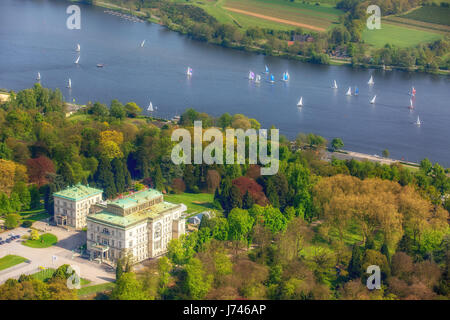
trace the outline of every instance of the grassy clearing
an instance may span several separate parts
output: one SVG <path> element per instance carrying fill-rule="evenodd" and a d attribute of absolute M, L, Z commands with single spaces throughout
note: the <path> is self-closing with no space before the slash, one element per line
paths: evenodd
<path fill-rule="evenodd" d="M 27 259 L 20 256 L 14 255 L 7 255 L 2 258 L 0 258 L 0 271 L 6 269 L 24 262 L 28 261 Z"/>
<path fill-rule="evenodd" d="M 40 280 L 44 282 L 48 281 L 53 275 L 55 273 L 56 269 L 51 268 L 47 268 L 31 275 L 34 279 Z M 80 281 L 80 285 L 83 286 L 88 285 L 91 281 L 87 279 L 81 278 Z"/>
<path fill-rule="evenodd" d="M 203 211 L 212 209 L 213 207 L 214 195 L 206 193 L 193 194 L 189 193 L 184 193 L 182 194 L 173 194 L 165 195 L 165 199 L 166 201 L 178 204 L 179 203 L 184 203 L 187 207 L 187 213 L 190 214 L 198 213 Z"/>
<path fill-rule="evenodd" d="M 443 36 L 438 33 L 425 31 L 416 29 L 412 30 L 411 27 L 397 25 L 383 21 L 381 25 L 382 29 L 376 30 L 378 29 L 370 30 L 366 29 L 363 33 L 363 39 L 365 42 L 378 48 L 382 47 L 388 43 L 401 47 L 411 47 L 426 42 L 431 42 L 439 39 Z"/>
<path fill-rule="evenodd" d="M 84 296 L 98 293 L 103 292 L 110 291 L 115 287 L 115 283 L 109 282 L 108 283 L 104 283 L 102 284 L 84 287 L 80 289 L 77 290 L 78 297 L 79 296 Z"/>
<path fill-rule="evenodd" d="M 50 233 L 44 233 L 46 234 L 42 234 L 38 240 L 28 240 L 24 242 L 21 243 L 24 245 L 33 248 L 46 248 L 51 246 L 57 243 L 58 240 L 56 236 Z"/>
<path fill-rule="evenodd" d="M 47 211 L 43 208 L 39 209 L 37 209 L 33 210 L 23 211 L 19 213 L 21 221 L 21 222 L 26 220 L 33 221 L 33 222 L 42 220 L 47 218 L 51 216 L 46 212 Z"/>
<path fill-rule="evenodd" d="M 410 19 L 426 22 L 450 26 L 450 8 L 441 7 L 435 6 L 425 6 L 420 8 L 419 8 L 408 13 L 402 16 L 403 17 Z"/>

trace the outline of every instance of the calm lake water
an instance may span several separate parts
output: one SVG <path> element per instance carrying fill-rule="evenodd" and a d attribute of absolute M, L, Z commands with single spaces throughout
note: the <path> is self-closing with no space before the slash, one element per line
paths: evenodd
<path fill-rule="evenodd" d="M 293 139 L 299 132 L 314 132 L 327 138 L 342 137 L 346 149 L 378 155 L 386 147 L 394 158 L 417 162 L 426 157 L 450 167 L 450 81 L 449 77 L 394 71 L 368 70 L 356 70 L 349 67 L 321 66 L 232 50 L 192 40 L 155 24 L 135 23 L 104 13 L 104 9 L 81 5 L 81 30 L 69 30 L 66 26 L 66 9 L 71 3 L 60 0 L 0 0 L 0 88 L 19 90 L 33 86 L 38 71 L 43 86 L 61 89 L 67 101 L 75 101 L 83 104 L 89 101 L 100 101 L 108 104 L 116 98 L 123 102 L 134 101 L 145 109 L 151 100 L 158 109 L 154 115 L 170 118 L 189 107 L 217 116 L 225 112 L 241 113 L 259 120 L 265 129 L 274 124 L 284 134 Z M 264 80 L 258 86 L 247 80 L 249 69 L 262 75 Z M 277 80 L 274 84 L 268 83 L 263 73 L 266 63 Z M 409 92 L 412 86 L 416 87 L 415 110 L 409 110 L 410 99 Z M 345 93 L 349 86 L 358 86 L 360 95 L 347 97 Z M 280 81 L 282 74 L 287 69 L 292 79 L 287 83 Z M 78 54 L 74 51 L 78 42 L 81 46 L 79 65 L 74 64 Z M 188 79 L 185 73 L 188 66 L 193 68 L 193 77 Z M 367 86 L 370 75 L 374 76 L 375 86 Z M 295 106 L 302 95 L 304 108 Z M 414 125 L 418 115 L 423 123 L 420 127 Z M 340 89 L 330 89 L 335 78 Z M 372 105 L 368 101 L 377 94 L 376 104 Z M 72 90 L 66 88 L 69 77 L 72 81 Z M 104 64 L 104 68 L 96 68 L 98 63 Z M 145 39 L 145 45 L 142 49 L 139 44 Z"/>

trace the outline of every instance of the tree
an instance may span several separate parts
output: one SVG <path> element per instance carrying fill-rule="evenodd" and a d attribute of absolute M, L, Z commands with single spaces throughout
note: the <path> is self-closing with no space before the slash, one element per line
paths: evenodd
<path fill-rule="evenodd" d="M 115 184 L 114 175 L 109 160 L 101 158 L 98 169 L 95 176 L 95 179 L 97 183 L 104 191 L 107 198 L 112 198 L 117 194 L 117 190 Z"/>
<path fill-rule="evenodd" d="M 36 229 L 32 229 L 31 232 L 30 236 L 30 240 L 39 240 L 39 233 Z"/>
<path fill-rule="evenodd" d="M 61 175 L 66 186 L 71 186 L 75 185 L 76 181 L 75 182 L 74 174 L 72 168 L 68 162 L 66 161 L 64 161 L 61 166 L 58 173 Z"/>
<path fill-rule="evenodd" d="M 127 114 L 124 106 L 117 100 L 115 99 L 111 101 L 110 111 L 110 115 L 113 117 L 121 120 L 125 118 Z"/>
<path fill-rule="evenodd" d="M 382 152 L 382 156 L 385 158 L 388 158 L 390 154 L 388 150 L 386 149 L 385 148 Z"/>
<path fill-rule="evenodd" d="M 196 258 L 191 258 L 185 267 L 186 275 L 185 285 L 184 285 L 190 297 L 195 300 L 200 300 L 204 298 L 208 292 L 211 286 L 213 278 L 212 275 L 207 275 L 200 260 Z"/>
<path fill-rule="evenodd" d="M 341 138 L 334 138 L 331 143 L 331 144 L 333 150 L 337 150 L 341 149 L 344 145 L 344 144 Z"/>
<path fill-rule="evenodd" d="M 27 160 L 27 168 L 30 180 L 30 182 L 37 184 L 39 187 L 47 183 L 48 183 L 47 175 L 50 173 L 55 173 L 54 165 L 52 160 L 47 157 L 43 156 L 39 156 L 39 157 Z"/>
<path fill-rule="evenodd" d="M 119 258 L 117 261 L 116 266 L 116 282 L 120 279 L 123 273 L 123 259 Z"/>
<path fill-rule="evenodd" d="M 353 279 L 358 278 L 361 276 L 362 258 L 362 253 L 360 248 L 359 245 L 355 244 L 353 246 L 351 259 L 348 266 L 348 273 L 350 278 Z"/>
<path fill-rule="evenodd" d="M 19 224 L 19 216 L 16 214 L 8 214 L 6 217 L 4 224 L 7 229 L 12 229 L 16 228 Z"/>
<path fill-rule="evenodd" d="M 117 279 L 116 285 L 113 290 L 111 294 L 111 299 L 116 300 L 147 300 L 150 298 L 147 294 L 143 289 L 142 285 L 136 278 L 135 274 L 130 272 L 124 272 L 120 277 L 118 281 Z"/>
<path fill-rule="evenodd" d="M 254 202 L 253 197 L 251 195 L 248 190 L 247 190 L 243 198 L 243 203 L 242 208 L 247 210 L 254 206 Z"/>
<path fill-rule="evenodd" d="M 19 197 L 21 205 L 21 210 L 26 210 L 30 209 L 31 199 L 31 195 L 29 190 L 25 182 L 19 181 L 21 182 L 16 183 L 13 189 L 13 193 L 17 193 Z"/>
<path fill-rule="evenodd" d="M 41 200 L 39 191 L 36 185 L 32 185 L 29 187 L 30 199 L 30 208 L 32 209 L 36 209 L 40 207 L 41 205 L 40 200 Z"/>
<path fill-rule="evenodd" d="M 119 194 L 124 192 L 125 190 L 126 192 L 126 186 L 124 168 L 123 162 L 122 160 L 118 158 L 114 158 L 111 163 L 112 171 L 113 169 L 114 178 L 116 189 Z"/>
<path fill-rule="evenodd" d="M 125 105 L 125 108 L 127 116 L 127 117 L 134 118 L 138 116 L 142 111 L 142 109 L 134 102 L 130 102 Z"/>
<path fill-rule="evenodd" d="M 391 257 L 388 246 L 386 242 L 384 242 L 380 250 L 381 253 L 386 256 L 386 258 L 389 265 L 391 262 Z"/>
<path fill-rule="evenodd" d="M 253 226 L 254 220 L 249 214 L 247 210 L 237 208 L 233 208 L 229 214 L 227 219 L 229 228 L 228 231 L 228 236 L 229 240 L 234 241 L 243 241 L 248 242 L 249 234 Z"/>

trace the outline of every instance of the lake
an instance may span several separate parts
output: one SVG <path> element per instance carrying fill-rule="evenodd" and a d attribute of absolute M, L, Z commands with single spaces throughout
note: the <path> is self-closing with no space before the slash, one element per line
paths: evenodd
<path fill-rule="evenodd" d="M 341 66 L 323 66 L 233 50 L 196 41 L 155 24 L 133 22 L 105 13 L 103 8 L 81 5 L 81 30 L 69 30 L 66 26 L 67 15 L 66 8 L 73 3 L 54 0 L 1 0 L 0 5 L 0 88 L 19 90 L 32 87 L 36 81 L 36 75 L 40 72 L 42 85 L 51 88 L 60 88 L 66 100 L 82 104 L 98 101 L 108 104 L 113 98 L 125 103 L 133 100 L 145 110 L 150 101 L 157 107 L 155 116 L 170 118 L 190 107 L 217 117 L 225 112 L 241 113 L 258 120 L 264 129 L 274 125 L 286 136 L 293 139 L 299 132 L 319 134 L 330 140 L 336 137 L 343 138 L 345 149 L 372 154 L 379 154 L 387 147 L 393 158 L 416 161 L 426 158 L 450 168 L 450 77 L 408 72 L 358 69 Z M 250 70 L 262 75 L 263 80 L 259 85 L 247 79 Z M 264 65 L 268 65 L 277 81 L 270 85 L 264 72 Z M 417 89 L 413 110 L 409 110 L 411 86 Z M 349 86 L 359 88 L 359 96 L 345 95 Z M 81 46 L 79 65 L 74 63 L 78 55 L 75 49 L 78 42 Z M 290 82 L 280 81 L 284 71 L 289 71 Z M 193 76 L 189 79 L 185 73 L 188 66 L 193 68 Z M 372 86 L 366 84 L 372 74 L 376 83 Z M 304 105 L 301 109 L 295 105 L 302 96 Z M 419 115 L 422 122 L 420 128 L 414 124 Z M 337 81 L 338 89 L 331 89 L 333 79 Z M 374 95 L 378 96 L 375 104 L 368 103 Z M 72 89 L 66 88 L 69 77 L 72 82 Z M 139 46 L 145 38 L 145 47 Z M 99 69 L 96 64 L 105 64 Z"/>

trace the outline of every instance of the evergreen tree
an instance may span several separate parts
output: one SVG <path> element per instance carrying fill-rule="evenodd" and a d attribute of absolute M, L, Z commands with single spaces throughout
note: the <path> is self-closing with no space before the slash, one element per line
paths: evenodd
<path fill-rule="evenodd" d="M 244 196 L 242 201 L 242 205 L 243 209 L 249 209 L 253 207 L 254 203 L 255 203 L 253 198 L 249 192 L 248 189 Z"/>
<path fill-rule="evenodd" d="M 62 176 L 65 186 L 70 186 L 75 185 L 75 181 L 73 171 L 71 167 L 67 161 L 64 161 L 61 166 L 58 173 Z"/>
<path fill-rule="evenodd" d="M 236 208 L 242 208 L 242 198 L 241 193 L 238 187 L 234 185 L 233 185 L 231 189 L 230 196 L 228 200 L 228 201 L 230 205 L 231 209 Z"/>
<path fill-rule="evenodd" d="M 129 171 L 127 165 L 127 163 L 124 159 L 123 161 L 123 165 L 125 181 L 125 190 L 129 189 L 132 185 L 132 180 L 131 175 Z"/>
<path fill-rule="evenodd" d="M 368 236 L 366 240 L 365 246 L 365 250 L 374 250 L 375 248 L 375 243 L 373 237 L 369 236 Z"/>
<path fill-rule="evenodd" d="M 155 188 L 160 191 L 164 189 L 164 180 L 162 175 L 161 168 L 159 164 L 158 163 L 155 167 L 155 169 L 152 177 L 155 185 Z"/>
<path fill-rule="evenodd" d="M 98 169 L 95 176 L 95 180 L 96 180 L 98 185 L 103 189 L 105 194 L 107 198 L 111 198 L 115 196 L 117 194 L 117 190 L 115 185 L 114 176 L 112 172 L 111 164 L 110 163 L 108 159 L 102 158 L 100 161 Z"/>
<path fill-rule="evenodd" d="M 349 277 L 352 279 L 361 277 L 362 257 L 362 253 L 360 247 L 356 244 L 354 244 L 352 252 L 352 256 L 348 266 L 348 271 Z"/>
<path fill-rule="evenodd" d="M 123 265 L 122 258 L 120 258 L 117 260 L 116 269 L 116 281 L 118 281 L 122 275 L 123 273 Z"/>
<path fill-rule="evenodd" d="M 384 242 L 380 250 L 381 253 L 386 256 L 387 260 L 390 266 L 391 260 L 391 256 L 389 250 L 389 249 L 386 242 Z"/>
<path fill-rule="evenodd" d="M 126 185 L 123 164 L 122 160 L 116 158 L 112 160 L 111 164 L 113 171 L 114 177 L 117 193 L 122 193 L 126 190 L 125 183 Z"/>
<path fill-rule="evenodd" d="M 412 244 L 412 240 L 407 233 L 404 233 L 402 237 L 397 246 L 397 251 L 405 252 L 406 254 L 411 255 L 413 252 Z"/>

